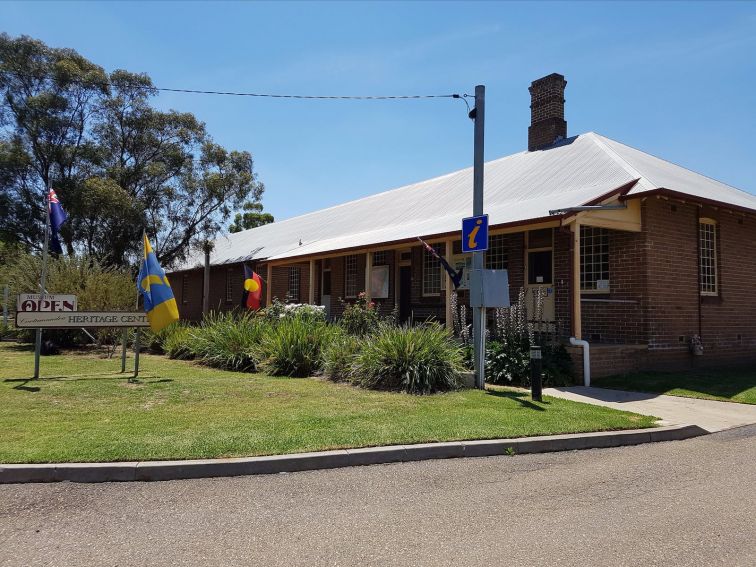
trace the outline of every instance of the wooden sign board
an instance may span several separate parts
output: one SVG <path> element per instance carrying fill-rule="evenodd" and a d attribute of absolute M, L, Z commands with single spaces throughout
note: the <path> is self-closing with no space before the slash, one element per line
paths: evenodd
<path fill-rule="evenodd" d="M 16 316 L 16 328 L 40 328 L 44 329 L 65 328 L 125 327 L 149 327 L 149 322 L 146 313 L 142 312 L 73 312 L 17 311 Z"/>
<path fill-rule="evenodd" d="M 17 298 L 17 311 L 26 312 L 66 312 L 77 311 L 77 295 L 47 294 L 19 294 Z"/>

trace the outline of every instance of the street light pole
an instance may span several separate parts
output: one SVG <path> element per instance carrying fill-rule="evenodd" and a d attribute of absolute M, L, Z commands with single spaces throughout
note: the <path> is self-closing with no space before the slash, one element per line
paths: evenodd
<path fill-rule="evenodd" d="M 475 90 L 475 107 L 473 111 L 474 127 L 474 156 L 473 179 L 473 216 L 479 216 L 483 214 L 484 197 L 484 130 L 485 108 L 485 85 L 476 85 Z M 474 364 L 476 387 L 480 389 L 485 389 L 485 307 L 473 307 L 473 326 Z M 471 279 L 471 284 L 482 286 L 482 276 L 484 252 L 473 252 L 472 268 L 478 277 Z"/>

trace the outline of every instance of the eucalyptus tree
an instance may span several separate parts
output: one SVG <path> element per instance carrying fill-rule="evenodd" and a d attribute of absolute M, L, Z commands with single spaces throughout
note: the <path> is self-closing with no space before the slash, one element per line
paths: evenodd
<path fill-rule="evenodd" d="M 183 258 L 191 247 L 214 237 L 222 229 L 235 210 L 247 202 L 259 203 L 264 188 L 257 178 L 250 152 L 227 150 L 213 141 L 203 123 L 190 113 L 157 110 L 150 102 L 159 93 L 147 75 L 120 70 L 109 73 L 72 50 L 52 48 L 29 37 L 12 38 L 5 34 L 0 35 L 0 215 L 0 239 L 19 242 L 29 249 L 39 248 L 42 238 L 44 191 L 48 179 L 52 179 L 69 216 L 61 235 L 69 252 L 82 251 L 110 265 L 130 265 L 141 253 L 141 231 L 146 230 L 162 263 L 169 266 Z"/>

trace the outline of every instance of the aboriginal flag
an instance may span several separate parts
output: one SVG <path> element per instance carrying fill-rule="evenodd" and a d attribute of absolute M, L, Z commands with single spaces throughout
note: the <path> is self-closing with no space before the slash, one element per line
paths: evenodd
<path fill-rule="evenodd" d="M 261 277 L 245 264 L 244 265 L 244 280 L 241 304 L 242 308 L 253 310 L 256 310 L 260 308 L 261 301 L 262 283 Z"/>

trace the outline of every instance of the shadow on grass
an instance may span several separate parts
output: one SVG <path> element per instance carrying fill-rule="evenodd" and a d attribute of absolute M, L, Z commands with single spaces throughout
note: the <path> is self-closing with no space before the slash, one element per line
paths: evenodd
<path fill-rule="evenodd" d="M 595 381 L 595 387 L 612 388 L 664 394 L 676 389 L 687 390 L 710 396 L 731 399 L 748 391 L 756 389 L 756 371 L 751 367 L 745 368 L 736 368 L 701 370 L 682 372 L 642 372 L 633 374 L 609 376 L 600 378 Z"/>
<path fill-rule="evenodd" d="M 173 382 L 175 380 L 168 378 L 160 378 L 147 375 L 143 375 L 134 380 L 132 373 L 112 373 L 83 374 L 63 376 L 45 376 L 35 380 L 29 377 L 9 378 L 2 379 L 7 383 L 20 382 L 24 383 L 32 381 L 32 382 L 59 381 L 73 382 L 85 380 L 126 380 L 132 383 L 142 383 L 153 384 Z M 22 388 L 15 387 L 17 390 Z"/>
<path fill-rule="evenodd" d="M 539 405 L 531 401 L 527 393 L 522 392 L 487 389 L 486 394 L 498 397 L 508 398 L 516 401 L 524 407 L 530 409 L 541 411 L 546 411 L 547 408 L 542 406 L 548 406 L 550 402 L 538 402 L 542 405 Z"/>
<path fill-rule="evenodd" d="M 13 387 L 14 391 L 15 390 L 25 391 L 35 393 L 33 392 L 38 392 L 42 389 L 37 386 L 27 386 L 26 384 L 32 380 L 30 379 L 23 379 L 20 384 Z M 19 380 L 4 380 L 7 382 L 17 381 Z"/>

